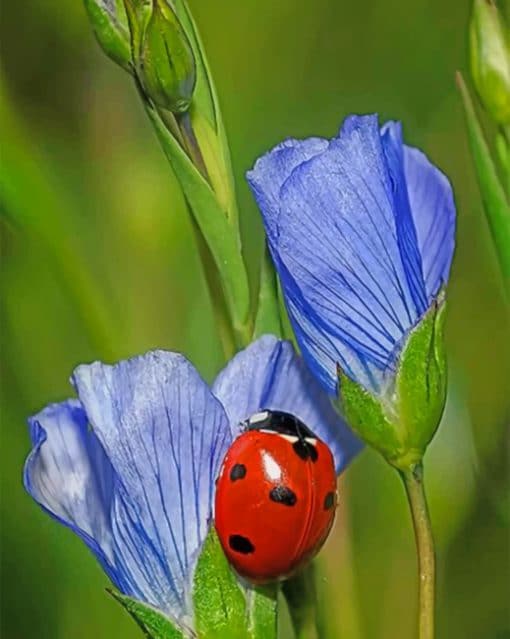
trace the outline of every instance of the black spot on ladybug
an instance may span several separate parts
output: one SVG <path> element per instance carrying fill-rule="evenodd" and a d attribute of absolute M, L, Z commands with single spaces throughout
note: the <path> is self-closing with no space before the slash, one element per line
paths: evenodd
<path fill-rule="evenodd" d="M 231 481 L 235 481 L 244 478 L 247 472 L 246 467 L 244 464 L 235 464 L 232 468 L 230 473 L 230 477 Z"/>
<path fill-rule="evenodd" d="M 316 462 L 318 458 L 318 453 L 316 447 L 312 444 L 302 439 L 300 439 L 294 443 L 293 446 L 294 451 L 301 459 L 306 460 L 310 459 L 312 462 Z"/>
<path fill-rule="evenodd" d="M 255 549 L 253 545 L 249 539 L 241 535 L 230 535 L 229 540 L 229 544 L 230 548 L 236 552 L 243 554 L 248 554 L 253 553 Z"/>
<path fill-rule="evenodd" d="M 328 510 L 332 508 L 334 506 L 335 502 L 335 493 L 333 492 L 329 492 L 326 496 L 324 500 L 324 510 Z"/>
<path fill-rule="evenodd" d="M 289 488 L 282 485 L 278 485 L 271 490 L 269 494 L 270 499 L 276 503 L 280 503 L 287 506 L 294 506 L 297 500 L 296 494 Z"/>

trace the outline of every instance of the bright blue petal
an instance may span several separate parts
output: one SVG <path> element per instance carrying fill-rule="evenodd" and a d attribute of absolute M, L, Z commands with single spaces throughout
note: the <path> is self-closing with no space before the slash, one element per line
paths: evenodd
<path fill-rule="evenodd" d="M 361 383 L 376 388 L 380 382 L 374 375 L 373 369 L 383 371 L 387 368 L 395 348 L 407 329 L 413 325 L 422 310 L 417 304 L 401 255 L 401 244 L 395 219 L 395 192 L 381 140 L 376 116 L 348 118 L 338 138 L 331 142 L 328 150 L 295 168 L 281 190 L 277 251 L 287 273 L 280 271 L 285 291 L 293 306 L 302 308 L 292 319 L 298 327 L 308 322 L 338 349 L 335 359 Z M 298 329 L 298 339 L 304 351 L 308 351 L 306 342 L 312 338 L 307 332 L 300 335 Z M 336 368 L 330 371 L 330 384 L 336 384 Z"/>
<path fill-rule="evenodd" d="M 326 149 L 328 145 L 328 141 L 320 138 L 310 138 L 305 140 L 288 139 L 257 160 L 253 169 L 247 172 L 246 176 L 260 208 L 265 212 L 265 220 L 266 230 L 270 243 L 275 239 L 277 217 L 279 212 L 279 201 L 280 189 L 295 167 Z"/>
<path fill-rule="evenodd" d="M 381 140 L 387 162 L 394 199 L 394 214 L 399 248 L 409 287 L 418 316 L 424 313 L 429 306 L 426 293 L 423 275 L 421 258 L 414 221 L 411 212 L 404 169 L 404 155 L 402 136 L 402 128 L 400 122 L 388 122 L 381 128 Z"/>
<path fill-rule="evenodd" d="M 410 204 L 416 230 L 421 257 L 428 303 L 436 296 L 439 290 L 448 280 L 455 244 L 455 207 L 452 189 L 447 177 L 429 161 L 425 155 L 417 149 L 404 146 L 404 167 Z"/>
<path fill-rule="evenodd" d="M 95 554 L 112 580 L 118 585 L 115 569 L 113 565 L 112 537 L 110 515 L 114 486 L 114 472 L 96 436 L 88 427 L 87 416 L 78 400 L 69 400 L 62 403 L 50 405 L 29 420 L 33 449 L 26 461 L 24 472 L 24 483 L 27 491 L 47 512 L 82 538 Z"/>
<path fill-rule="evenodd" d="M 111 462 L 118 479 L 118 487 L 112 515 L 113 557 L 123 580 L 123 591 L 178 618 L 186 613 L 187 595 L 186 591 L 198 552 L 206 535 L 211 511 L 215 477 L 231 439 L 227 418 L 223 409 L 191 364 L 180 355 L 162 351 L 156 351 L 110 366 L 98 363 L 76 368 L 73 381 L 94 430 Z"/>
<path fill-rule="evenodd" d="M 291 343 L 278 340 L 273 336 L 267 335 L 260 338 L 235 356 L 218 376 L 213 386 L 213 393 L 222 403 L 228 415 L 234 438 L 239 431 L 238 427 L 241 422 L 262 409 L 281 410 L 294 414 L 312 429 L 332 449 L 338 474 L 360 449 L 361 444 L 334 410 L 329 399 L 304 364 L 301 358 L 297 356 Z"/>
<path fill-rule="evenodd" d="M 403 145 L 400 124 L 391 122 L 379 130 L 377 116 L 352 116 L 346 119 L 338 136 L 327 145 L 323 139 L 291 143 L 293 156 L 279 146 L 259 160 L 248 177 L 262 213 L 274 262 L 280 276 L 290 318 L 304 357 L 316 377 L 329 393 L 337 394 L 336 365 L 340 365 L 350 377 L 376 392 L 388 383 L 403 339 L 420 318 L 448 276 L 454 245 L 454 204 L 448 180 L 420 152 Z"/>

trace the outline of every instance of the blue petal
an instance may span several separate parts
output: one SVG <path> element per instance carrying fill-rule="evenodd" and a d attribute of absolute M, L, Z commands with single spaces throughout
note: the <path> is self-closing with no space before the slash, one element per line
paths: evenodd
<path fill-rule="evenodd" d="M 291 343 L 281 341 L 270 335 L 265 335 L 235 356 L 218 376 L 213 386 L 213 393 L 222 403 L 228 415 L 234 437 L 239 433 L 238 427 L 241 422 L 262 409 L 282 410 L 294 414 L 310 427 L 332 449 L 338 474 L 361 448 L 360 443 L 333 408 L 328 397 L 305 366 L 301 358 L 297 356 Z"/>
<path fill-rule="evenodd" d="M 388 122 L 381 128 L 381 139 L 388 167 L 394 199 L 394 214 L 398 241 L 401 257 L 412 298 L 418 315 L 423 314 L 428 307 L 428 303 L 422 270 L 421 258 L 414 221 L 411 212 L 404 169 L 404 165 L 402 133 L 402 128 L 400 122 Z"/>
<path fill-rule="evenodd" d="M 59 404 L 50 405 L 29 420 L 33 449 L 26 461 L 24 472 L 24 484 L 29 494 L 52 516 L 80 536 L 95 554 L 112 580 L 118 585 L 113 562 L 112 539 L 110 512 L 113 496 L 114 473 L 101 445 L 93 432 L 89 430 L 87 416 L 78 400 L 69 400 Z"/>
<path fill-rule="evenodd" d="M 398 205 L 393 184 L 397 176 L 390 174 L 375 115 L 348 118 L 338 138 L 332 141 L 328 150 L 295 168 L 281 190 L 281 207 L 278 225 L 279 236 L 276 250 L 286 270 L 280 272 L 285 292 L 290 303 L 289 308 L 304 355 L 312 359 L 310 342 L 317 341 L 309 330 L 310 326 L 322 335 L 330 356 L 366 387 L 378 389 L 384 371 L 390 366 L 395 348 L 408 328 L 414 324 L 422 310 L 403 262 L 395 210 Z M 336 369 L 329 370 L 329 389 L 336 386 Z"/>
<path fill-rule="evenodd" d="M 187 613 L 187 588 L 197 555 L 206 535 L 211 511 L 215 477 L 231 439 L 226 413 L 191 364 L 179 355 L 162 351 L 155 351 L 111 366 L 98 363 L 76 368 L 73 381 L 94 430 L 111 462 L 118 479 L 116 498 L 113 506 L 112 525 L 114 562 L 122 576 L 122 590 L 176 617 Z"/>
<path fill-rule="evenodd" d="M 428 303 L 436 296 L 441 286 L 447 282 L 453 257 L 455 244 L 455 207 L 452 189 L 447 177 L 429 161 L 425 155 L 417 149 L 404 146 L 404 167 L 410 204 L 416 230 L 421 258 Z"/>
<path fill-rule="evenodd" d="M 276 224 L 279 211 L 279 201 L 280 189 L 293 170 L 303 162 L 315 156 L 325 150 L 328 145 L 328 141 L 320 138 L 311 138 L 304 140 L 288 139 L 281 143 L 257 160 L 253 169 L 245 174 L 252 189 L 259 206 L 265 213 L 266 231 L 271 244 L 276 232 Z"/>

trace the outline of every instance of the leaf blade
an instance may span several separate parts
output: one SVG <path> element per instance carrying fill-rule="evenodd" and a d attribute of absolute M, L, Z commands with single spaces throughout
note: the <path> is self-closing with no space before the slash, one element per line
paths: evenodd
<path fill-rule="evenodd" d="M 507 291 L 510 295 L 510 206 L 506 198 L 504 190 L 499 180 L 498 175 L 480 124 L 478 120 L 470 94 L 461 74 L 457 73 L 457 82 L 463 102 L 468 132 L 469 141 L 485 211 Z"/>

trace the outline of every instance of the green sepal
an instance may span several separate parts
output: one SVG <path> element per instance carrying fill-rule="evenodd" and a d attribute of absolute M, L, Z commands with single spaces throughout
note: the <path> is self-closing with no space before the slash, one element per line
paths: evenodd
<path fill-rule="evenodd" d="M 445 312 L 444 295 L 441 291 L 426 313 L 408 335 L 397 360 L 395 376 L 388 379 L 386 388 L 377 396 L 350 378 L 339 368 L 339 402 L 340 410 L 351 427 L 364 441 L 379 451 L 390 463 L 398 468 L 405 468 L 420 461 L 438 426 L 443 412 L 446 396 L 446 383 L 447 371 L 443 332 Z"/>
<path fill-rule="evenodd" d="M 128 71 L 132 71 L 130 38 L 125 10 L 120 2 L 114 2 L 114 12 L 105 0 L 84 0 L 84 4 L 86 9 L 96 38 L 104 52 L 115 62 Z"/>
<path fill-rule="evenodd" d="M 245 266 L 242 257 L 237 232 L 230 224 L 225 213 L 221 208 L 214 192 L 173 135 L 168 130 L 155 108 L 150 103 L 144 102 L 163 149 L 176 175 L 192 213 L 212 255 L 220 277 L 234 331 L 240 339 L 249 340 L 249 329 L 247 325 L 250 306 L 248 282 Z"/>
<path fill-rule="evenodd" d="M 338 367 L 339 391 L 338 403 L 340 411 L 349 425 L 359 436 L 363 441 L 377 450 L 386 458 L 390 459 L 403 453 L 402 446 L 398 434 L 398 429 L 394 426 L 395 420 L 387 416 L 384 404 L 361 385 L 351 379 L 342 369 Z"/>
<path fill-rule="evenodd" d="M 223 552 L 215 531 L 212 526 L 203 545 L 194 573 L 192 593 L 195 627 L 199 637 L 206 639 L 249 639 L 247 624 L 247 608 L 245 595 Z"/>
<path fill-rule="evenodd" d="M 177 622 L 173 622 L 159 611 L 130 597 L 124 595 L 113 589 L 106 589 L 122 606 L 133 618 L 145 634 L 150 639 L 190 639 L 194 636 L 192 632 L 182 628 L 178 628 Z"/>
<path fill-rule="evenodd" d="M 437 430 L 445 406 L 447 377 L 446 354 L 443 336 L 446 303 L 442 292 L 418 324 L 412 331 L 400 356 L 397 371 L 396 382 L 397 412 L 399 421 L 405 428 L 402 434 L 406 450 L 412 454 L 416 451 L 421 457 Z"/>
<path fill-rule="evenodd" d="M 144 34 L 152 12 L 152 0 L 123 0 L 129 28 L 131 47 L 131 53 L 134 66 L 137 70 L 140 61 Z"/>
<path fill-rule="evenodd" d="M 480 125 L 468 90 L 459 72 L 457 78 L 464 105 L 469 141 L 485 211 L 507 290 L 510 295 L 510 206 L 498 177 L 497 171 Z"/>

